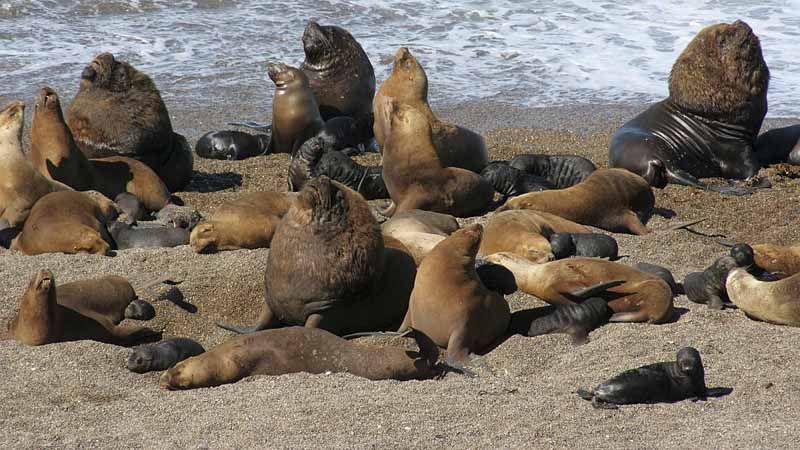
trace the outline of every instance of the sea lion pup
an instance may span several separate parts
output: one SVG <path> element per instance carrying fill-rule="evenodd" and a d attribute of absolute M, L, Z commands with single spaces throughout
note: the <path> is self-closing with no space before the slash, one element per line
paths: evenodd
<path fill-rule="evenodd" d="M 547 212 L 581 224 L 595 226 L 609 231 L 643 235 L 650 232 L 644 224 L 651 213 L 655 202 L 655 198 L 651 188 L 642 177 L 623 169 L 598 169 L 580 183 L 565 189 L 530 193 L 510 199 L 496 211 L 504 211 L 514 209 L 527 209 Z"/>
<path fill-rule="evenodd" d="M 588 342 L 588 333 L 606 323 L 613 313 L 604 299 L 593 297 L 580 304 L 559 306 L 553 313 L 535 320 L 530 325 L 527 335 L 533 337 L 553 333 L 563 333 L 572 335 L 572 345 L 581 345 Z"/>
<path fill-rule="evenodd" d="M 750 317 L 769 323 L 800 327 L 800 275 L 796 274 L 777 281 L 763 281 L 759 280 L 743 268 L 736 268 L 729 274 L 725 285 L 728 296 L 733 303 Z"/>
<path fill-rule="evenodd" d="M 390 216 L 398 212 L 414 209 L 422 209 L 449 214 L 459 217 L 467 217 L 484 214 L 487 210 L 495 192 L 488 182 L 475 173 L 456 167 L 446 167 L 442 165 L 433 144 L 430 119 L 420 110 L 408 105 L 395 103 L 389 106 L 391 118 L 391 132 L 383 148 L 383 178 L 393 203 L 388 212 Z"/>
<path fill-rule="evenodd" d="M 728 299 L 726 288 L 726 281 L 731 271 L 737 268 L 743 268 L 760 272 L 755 265 L 753 249 L 748 244 L 737 244 L 732 247 L 729 255 L 719 258 L 710 266 L 701 272 L 691 272 L 685 277 L 683 285 L 687 298 L 694 303 L 706 304 L 712 309 L 722 309 L 724 304 Z"/>
<path fill-rule="evenodd" d="M 784 278 L 800 272 L 800 245 L 786 246 L 782 246 L 771 244 L 756 244 L 751 247 L 754 253 L 754 261 L 757 266 L 765 271 L 773 274 L 778 278 Z"/>
<path fill-rule="evenodd" d="M 586 158 L 574 155 L 547 155 L 523 154 L 515 157 L 509 163 L 512 168 L 518 169 L 529 175 L 543 178 L 550 182 L 557 189 L 562 189 L 570 187 L 583 181 L 597 169 L 594 163 L 590 160 Z"/>
<path fill-rule="evenodd" d="M 600 259 L 577 257 L 540 264 L 535 264 L 524 258 L 510 253 L 496 253 L 484 257 L 489 261 L 504 266 L 512 272 L 518 289 L 553 305 L 560 305 L 580 303 L 593 296 L 605 299 L 614 313 L 609 320 L 613 322 L 647 322 L 653 324 L 663 323 L 671 318 L 673 310 L 673 299 L 671 287 L 660 278 L 625 265 Z"/>
<path fill-rule="evenodd" d="M 209 219 L 200 223 L 192 230 L 189 241 L 194 251 L 198 253 L 213 253 L 219 251 L 242 249 L 269 248 L 278 224 L 289 209 L 292 201 L 296 194 L 266 191 L 245 194 L 232 202 L 224 204 L 214 211 Z"/>
<path fill-rule="evenodd" d="M 107 228 L 114 242 L 116 249 L 121 250 L 136 248 L 173 247 L 190 244 L 190 231 L 186 229 L 162 224 L 129 224 L 122 221 L 115 221 Z"/>
<path fill-rule="evenodd" d="M 191 339 L 178 337 L 166 339 L 156 343 L 135 348 L 128 358 L 126 365 L 127 369 L 136 373 L 144 373 L 154 371 L 163 371 L 169 369 L 185 359 L 202 354 L 206 351 L 200 344 Z"/>
<path fill-rule="evenodd" d="M 273 100 L 272 119 L 272 135 L 268 153 L 292 153 L 308 139 L 316 135 L 323 128 L 324 123 L 320 115 L 318 106 L 306 75 L 299 69 L 280 63 L 268 63 L 267 68 L 268 75 L 275 85 L 275 92 Z"/>
<path fill-rule="evenodd" d="M 423 68 L 407 48 L 403 47 L 396 52 L 391 74 L 382 84 L 373 102 L 374 118 L 374 134 L 380 148 L 384 150 L 392 122 L 392 118 L 385 106 L 393 101 L 417 108 L 427 116 L 432 132 L 433 145 L 443 167 L 459 167 L 479 174 L 489 162 L 488 152 L 482 136 L 465 128 L 439 120 L 434 114 L 428 103 L 428 78 Z"/>
<path fill-rule="evenodd" d="M 178 192 L 187 185 L 192 175 L 193 161 L 192 151 L 184 137 L 174 132 L 167 109 L 156 86 L 150 77 L 136 69 L 127 62 L 116 60 L 111 53 L 101 53 L 82 72 L 79 90 L 67 110 L 67 123 L 80 150 L 89 158 L 112 156 L 132 157 L 146 164 L 161 178 L 170 192 Z"/>
<path fill-rule="evenodd" d="M 39 199 L 52 192 L 71 189 L 66 185 L 47 179 L 33 168 L 23 152 L 22 147 L 22 134 L 24 123 L 24 113 L 25 105 L 20 101 L 13 101 L 0 112 L 0 181 L 0 220 L 6 220 L 11 228 L 20 228 L 29 215 L 34 205 Z"/>
<path fill-rule="evenodd" d="M 769 130 L 758 137 L 755 144 L 755 153 L 760 165 L 765 166 L 777 163 L 787 163 L 795 165 L 800 164 L 800 124 Z"/>
<path fill-rule="evenodd" d="M 402 242 L 414 259 L 415 263 L 419 265 L 425 256 L 440 242 L 459 228 L 459 224 L 453 216 L 430 211 L 416 210 L 410 210 L 396 214 L 381 226 L 384 238 L 390 236 Z"/>
<path fill-rule="evenodd" d="M 136 159 L 118 156 L 92 159 L 87 159 L 78 148 L 67 125 L 64 120 L 58 95 L 52 88 L 44 87 L 38 92 L 31 130 L 31 147 L 30 158 L 33 165 L 41 174 L 50 179 L 61 182 L 79 191 L 97 190 L 109 198 L 115 198 L 122 193 L 127 192 L 136 196 L 147 210 L 158 211 L 170 202 L 170 193 L 165 184 L 151 168 Z"/>
<path fill-rule="evenodd" d="M 294 326 L 275 330 L 268 330 L 234 338 L 209 350 L 201 355 L 189 358 L 164 373 L 160 379 L 160 387 L 171 390 L 201 388 L 233 383 L 252 375 L 279 375 L 303 372 L 314 374 L 330 372 L 345 372 L 371 380 L 394 379 L 398 380 L 425 379 L 433 377 L 439 373 L 437 366 L 438 350 L 428 337 L 415 329 L 409 335 L 414 338 L 420 349 L 418 353 L 399 348 L 366 346 L 343 338 L 322 329 Z"/>
<path fill-rule="evenodd" d="M 255 156 L 262 155 L 267 152 L 271 138 L 271 134 L 254 134 L 232 130 L 226 130 L 222 131 L 212 131 L 205 134 L 198 140 L 195 146 L 195 153 L 202 158 L 225 160 L 240 160 Z"/>
<path fill-rule="evenodd" d="M 526 173 L 516 168 L 510 166 L 507 161 L 493 161 L 486 166 L 480 173 L 482 177 L 491 183 L 495 191 L 501 194 L 505 198 L 518 196 L 530 192 L 537 192 L 554 188 L 554 185 L 544 178 Z"/>
<path fill-rule="evenodd" d="M 133 224 L 141 220 L 145 220 L 147 213 L 138 198 L 132 194 L 124 192 L 114 198 L 114 202 L 117 206 L 120 212 L 118 219 L 128 224 Z"/>
<path fill-rule="evenodd" d="M 687 399 L 696 399 L 705 400 L 708 394 L 705 382 L 704 368 L 699 352 L 691 347 L 684 347 L 677 352 L 676 361 L 656 363 L 625 371 L 598 386 L 590 392 L 586 390 L 581 389 L 576 392 L 581 398 L 592 401 L 592 405 L 596 408 L 609 409 L 618 409 L 617 405 L 628 404 L 670 402 L 675 402 Z"/>
<path fill-rule="evenodd" d="M 340 335 L 358 332 L 392 329 L 400 323 L 406 310 L 416 271 L 413 259 L 406 253 L 385 244 L 376 220 L 363 197 L 350 189 L 325 177 L 311 179 L 295 198 L 275 231 L 267 261 L 265 276 L 265 301 L 257 325 L 247 329 L 219 324 L 223 328 L 238 332 L 250 332 L 285 325 L 303 325 L 322 328 Z"/>
<path fill-rule="evenodd" d="M 522 210 L 512 210 L 493 214 L 485 226 L 484 234 L 478 254 L 482 256 L 500 252 L 510 252 L 526 258 L 533 262 L 545 262 L 554 259 L 549 237 L 553 232 L 560 233 L 590 233 L 589 229 L 579 224 L 545 212 Z"/>
<path fill-rule="evenodd" d="M 61 303 L 62 299 L 56 287 L 54 274 L 47 270 L 41 270 L 34 276 L 20 301 L 19 312 L 9 324 L 9 331 L 16 340 L 24 344 L 33 346 L 59 342 L 82 340 L 92 340 L 100 342 L 121 345 L 129 345 L 145 339 L 157 337 L 160 333 L 145 327 L 127 327 L 119 326 L 102 314 L 97 313 L 83 307 L 78 310 L 69 305 Z M 86 306 L 79 301 L 79 305 Z"/>
<path fill-rule="evenodd" d="M 543 227 L 542 231 L 544 236 L 548 238 L 550 242 L 550 247 L 555 259 L 561 259 L 574 256 L 605 258 L 612 260 L 618 259 L 618 245 L 616 240 L 611 236 L 600 233 L 571 233 L 567 232 L 557 233 L 553 232 L 547 227 Z"/>
<path fill-rule="evenodd" d="M 62 191 L 49 194 L 41 198 L 34 206 L 21 232 L 13 242 L 11 248 L 18 250 L 27 255 L 34 255 L 46 253 L 84 253 L 108 255 L 113 241 L 105 226 L 117 217 L 112 201 L 85 193 L 74 191 Z"/>
<path fill-rule="evenodd" d="M 674 297 L 682 293 L 681 288 L 676 281 L 671 271 L 665 267 L 659 265 L 643 262 L 638 262 L 632 266 L 637 270 L 655 275 L 665 281 L 670 287 Z"/>
<path fill-rule="evenodd" d="M 645 178 L 651 186 L 662 188 L 668 183 L 681 184 L 722 193 L 744 195 L 753 191 L 742 186 L 707 186 L 698 178 L 717 177 L 732 179 L 746 179 L 755 176 L 760 168 L 752 147 L 767 111 L 767 94 L 769 71 L 763 58 L 759 40 L 748 25 L 740 20 L 730 24 L 722 23 L 706 27 L 698 33 L 675 62 L 669 77 L 669 97 L 651 107 L 621 127 L 613 136 L 609 145 L 609 166 L 624 168 Z"/>
<path fill-rule="evenodd" d="M 475 260 L 483 232 L 481 224 L 472 224 L 455 232 L 435 247 L 419 267 L 406 316 L 398 331 L 402 332 L 410 328 L 417 329 L 429 336 L 438 346 L 447 348 L 449 363 L 467 364 L 471 353 L 481 351 L 499 338 L 507 331 L 510 320 L 509 305 L 501 295 L 486 288 L 476 273 Z"/>

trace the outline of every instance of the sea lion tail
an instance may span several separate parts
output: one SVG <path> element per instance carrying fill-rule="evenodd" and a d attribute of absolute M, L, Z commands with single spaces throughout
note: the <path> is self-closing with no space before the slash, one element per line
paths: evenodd
<path fill-rule="evenodd" d="M 590 401 L 594 398 L 594 396 L 590 391 L 583 389 L 578 389 L 575 393 L 581 398 L 585 400 Z"/>

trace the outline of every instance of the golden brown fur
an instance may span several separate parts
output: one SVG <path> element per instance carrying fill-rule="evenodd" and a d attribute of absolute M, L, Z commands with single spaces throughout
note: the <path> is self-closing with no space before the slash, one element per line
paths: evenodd
<path fill-rule="evenodd" d="M 800 327 L 800 274 L 796 274 L 778 281 L 767 282 L 759 280 L 742 268 L 737 268 L 728 275 L 726 286 L 728 296 L 735 305 L 749 316 L 770 323 Z"/>
<path fill-rule="evenodd" d="M 272 110 L 272 137 L 269 153 L 292 153 L 309 138 L 317 134 L 324 126 L 317 103 L 307 77 L 300 69 L 283 64 L 268 64 L 268 75 L 275 84 L 275 91 Z"/>
<path fill-rule="evenodd" d="M 757 266 L 775 275 L 780 278 L 788 277 L 800 272 L 800 245 L 788 246 L 782 246 L 771 244 L 758 244 L 752 246 L 754 252 L 755 262 Z"/>
<path fill-rule="evenodd" d="M 416 210 L 410 210 L 396 214 L 381 226 L 384 239 L 391 237 L 403 243 L 406 250 L 414 259 L 418 266 L 424 257 L 440 242 L 460 227 L 453 216 L 430 211 Z"/>

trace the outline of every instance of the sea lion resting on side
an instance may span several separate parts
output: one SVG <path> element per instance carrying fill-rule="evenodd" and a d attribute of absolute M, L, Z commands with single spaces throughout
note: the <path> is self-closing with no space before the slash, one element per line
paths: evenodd
<path fill-rule="evenodd" d="M 130 354 L 126 364 L 128 370 L 138 373 L 144 373 L 154 371 L 161 371 L 169 369 L 185 359 L 202 354 L 206 351 L 201 345 L 192 339 L 184 338 L 169 338 L 161 341 L 157 343 L 138 347 Z"/>
<path fill-rule="evenodd" d="M 191 149 L 183 136 L 173 132 L 169 114 L 158 90 L 151 78 L 126 62 L 116 60 L 111 53 L 101 53 L 82 72 L 79 90 L 67 110 L 67 123 L 80 150 L 89 158 L 109 156 L 124 156 L 137 159 L 151 168 L 164 182 L 170 192 L 177 192 L 187 185 L 192 175 L 193 159 Z"/>
<path fill-rule="evenodd" d="M 526 173 L 521 170 L 510 166 L 507 161 L 493 161 L 486 166 L 479 174 L 493 186 L 495 191 L 501 194 L 505 198 L 518 196 L 530 192 L 536 192 L 556 188 L 551 182 L 544 178 Z"/>
<path fill-rule="evenodd" d="M 640 235 L 650 233 L 644 223 L 651 213 L 655 203 L 655 198 L 651 188 L 642 177 L 623 169 L 598 169 L 580 183 L 565 189 L 530 193 L 508 200 L 498 211 L 517 209 L 528 209 L 547 212 L 581 224 L 594 226 L 613 232 L 625 232 Z"/>
<path fill-rule="evenodd" d="M 549 228 L 543 227 L 543 235 L 549 239 L 551 250 L 555 259 L 562 259 L 573 256 L 605 258 L 612 260 L 618 259 L 618 245 L 616 240 L 611 236 L 600 233 L 574 233 L 564 232 L 558 233 L 552 232 Z"/>
<path fill-rule="evenodd" d="M 588 342 L 588 333 L 607 322 L 612 315 L 612 311 L 605 300 L 596 296 L 576 305 L 561 305 L 551 314 L 533 321 L 526 335 L 532 337 L 552 333 L 564 333 L 572 335 L 572 345 L 580 345 Z"/>
<path fill-rule="evenodd" d="M 428 337 L 415 330 L 410 333 L 420 348 L 420 352 L 412 352 L 399 348 L 366 346 L 344 339 L 324 330 L 295 326 L 281 329 L 263 331 L 243 336 L 238 336 L 200 355 L 187 359 L 164 373 L 160 380 L 160 387 L 171 390 L 209 387 L 236 382 L 251 375 L 279 375 L 302 372 L 317 374 L 329 372 L 345 372 L 372 380 L 394 379 L 403 380 L 431 378 L 438 373 L 436 366 L 438 350 Z"/>
<path fill-rule="evenodd" d="M 772 164 L 784 162 L 795 165 L 800 165 L 800 124 L 769 130 L 758 137 L 755 144 L 755 153 L 760 165 L 764 166 Z"/>
<path fill-rule="evenodd" d="M 24 103 L 16 100 L 4 108 L 0 113 L 0 181 L 0 220 L 5 220 L 11 228 L 20 228 L 28 217 L 36 202 L 41 198 L 50 193 L 63 190 L 71 190 L 68 186 L 48 179 L 43 176 L 32 167 L 22 150 L 22 133 L 24 125 Z"/>
<path fill-rule="evenodd" d="M 82 296 L 88 294 L 77 288 L 73 296 L 69 296 L 69 302 L 58 293 L 61 288 L 57 289 L 52 271 L 42 270 L 34 276 L 21 300 L 18 315 L 9 323 L 9 330 L 16 340 L 24 344 L 33 346 L 66 341 L 89 340 L 121 345 L 129 345 L 141 340 L 156 337 L 160 334 L 146 327 L 123 327 L 109 319 L 107 315 L 92 309 L 91 300 L 87 306 Z"/>
<path fill-rule="evenodd" d="M 510 166 L 519 170 L 531 176 L 541 177 L 547 180 L 557 189 L 562 189 L 570 187 L 583 181 L 597 169 L 594 163 L 590 160 L 586 158 L 574 155 L 547 155 L 523 154 L 515 157 L 510 161 Z"/>
<path fill-rule="evenodd" d="M 800 274 L 796 274 L 778 281 L 761 281 L 742 268 L 736 268 L 728 275 L 726 283 L 726 290 L 730 300 L 750 317 L 763 321 L 776 324 L 800 327 Z"/>
<path fill-rule="evenodd" d="M 737 21 L 731 24 L 718 24 L 707 27 L 700 31 L 677 59 L 670 74 L 668 98 L 654 105 L 624 125 L 614 134 L 609 145 L 609 166 L 624 168 L 645 178 L 650 185 L 661 188 L 670 183 L 686 185 L 728 194 L 748 194 L 753 190 L 742 186 L 707 186 L 698 178 L 719 177 L 731 179 L 748 179 L 758 174 L 759 166 L 753 146 L 767 110 L 768 68 L 763 58 L 759 40 L 745 22 Z"/>
<path fill-rule="evenodd" d="M 172 226 L 160 224 L 149 224 L 141 223 L 132 225 L 121 221 L 115 221 L 107 228 L 115 244 L 116 249 L 121 250 L 136 248 L 173 247 L 189 244 L 190 234 L 189 230 Z"/>
<path fill-rule="evenodd" d="M 545 212 L 526 210 L 512 210 L 493 214 L 485 227 L 480 249 L 478 255 L 483 256 L 500 252 L 511 252 L 534 262 L 545 262 L 554 259 L 551 246 L 550 236 L 553 232 L 560 233 L 590 233 L 589 229 L 582 225 Z"/>
<path fill-rule="evenodd" d="M 271 134 L 254 134 L 232 130 L 225 130 L 223 131 L 214 131 L 204 134 L 197 142 L 195 146 L 195 151 L 197 155 L 203 158 L 225 160 L 240 160 L 264 154 L 268 151 L 269 144 L 271 140 Z"/>
<path fill-rule="evenodd" d="M 432 142 L 442 166 L 462 168 L 479 174 L 489 162 L 488 154 L 483 137 L 476 133 L 465 128 L 439 120 L 434 114 L 428 103 L 428 78 L 423 68 L 407 48 L 403 47 L 396 52 L 391 74 L 382 84 L 373 102 L 374 118 L 374 131 L 375 137 L 383 152 L 390 133 L 393 118 L 384 106 L 394 101 L 417 108 L 427 117 L 431 128 Z"/>

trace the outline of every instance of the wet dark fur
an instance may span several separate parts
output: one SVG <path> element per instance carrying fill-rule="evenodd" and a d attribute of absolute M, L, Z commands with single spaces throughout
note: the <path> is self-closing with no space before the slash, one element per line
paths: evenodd
<path fill-rule="evenodd" d="M 271 139 L 271 134 L 252 134 L 244 132 L 232 130 L 226 130 L 222 131 L 214 131 L 204 134 L 197 142 L 195 146 L 195 152 L 201 157 L 210 159 L 231 160 L 240 160 L 266 153 Z"/>
<path fill-rule="evenodd" d="M 696 303 L 705 304 L 714 309 L 721 309 L 724 303 L 729 301 L 726 288 L 727 277 L 734 268 L 744 268 L 759 279 L 769 279 L 769 275 L 755 265 L 753 249 L 748 244 L 737 244 L 731 248 L 729 255 L 719 258 L 710 266 L 702 272 L 690 272 L 683 281 L 683 288 L 689 300 Z"/>
<path fill-rule="evenodd" d="M 560 189 L 566 188 L 581 182 L 593 172 L 597 169 L 593 162 L 583 157 L 572 155 L 546 155 L 524 154 L 517 156 L 510 161 L 510 166 L 520 170 L 528 174 L 544 178 L 550 182 L 555 188 Z"/>
<path fill-rule="evenodd" d="M 573 345 L 585 344 L 588 340 L 588 333 L 602 325 L 607 323 L 612 314 L 611 310 L 608 306 L 606 301 L 601 298 L 593 297 L 579 304 L 573 305 L 564 305 L 559 307 L 551 314 L 533 321 L 527 334 L 532 337 L 552 333 L 565 333 L 571 335 Z"/>
<path fill-rule="evenodd" d="M 547 227 L 543 227 L 542 234 L 550 240 L 551 250 L 556 259 L 561 259 L 574 256 L 605 258 L 612 260 L 618 259 L 618 245 L 615 239 L 611 236 L 600 233 L 554 233 Z"/>
<path fill-rule="evenodd" d="M 483 178 L 490 182 L 496 191 L 506 197 L 511 197 L 523 194 L 529 192 L 536 192 L 554 188 L 554 185 L 544 178 L 526 173 L 509 165 L 507 161 L 493 161 L 482 170 L 480 174 Z"/>

